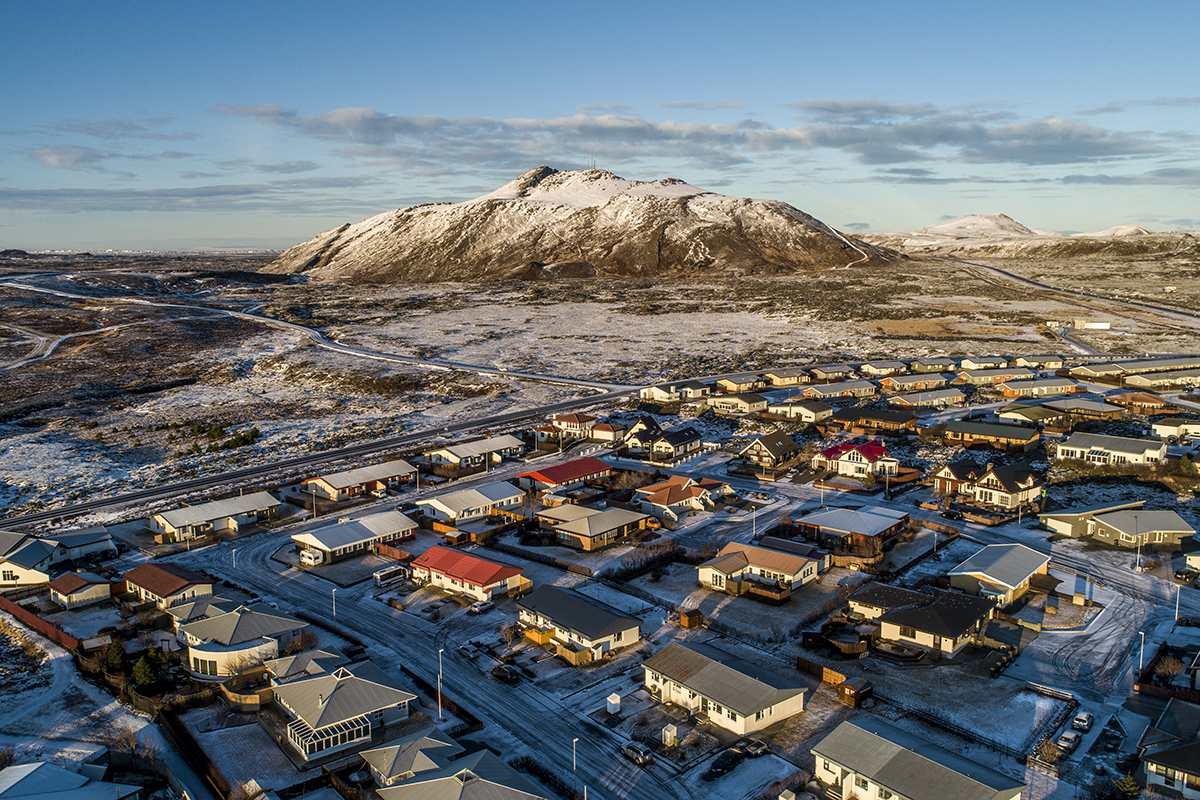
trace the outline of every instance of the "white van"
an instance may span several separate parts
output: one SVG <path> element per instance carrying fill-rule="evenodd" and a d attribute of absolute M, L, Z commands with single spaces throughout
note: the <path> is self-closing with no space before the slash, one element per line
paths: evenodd
<path fill-rule="evenodd" d="M 324 555 L 320 551 L 312 549 L 304 549 L 300 555 L 300 562 L 303 566 L 314 567 L 324 563 Z"/>

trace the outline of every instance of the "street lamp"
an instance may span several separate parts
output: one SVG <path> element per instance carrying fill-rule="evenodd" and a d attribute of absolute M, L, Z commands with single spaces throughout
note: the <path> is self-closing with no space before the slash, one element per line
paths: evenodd
<path fill-rule="evenodd" d="M 234 570 L 236 570 L 236 558 L 237 548 L 232 548 L 232 565 Z"/>
<path fill-rule="evenodd" d="M 576 745 L 580 738 L 577 737 L 572 739 L 572 768 L 574 774 L 576 770 Z"/>
<path fill-rule="evenodd" d="M 1139 680 L 1143 669 L 1144 654 L 1145 632 L 1143 631 L 1139 631 L 1141 642 L 1139 656 Z"/>
<path fill-rule="evenodd" d="M 1134 513 L 1133 518 L 1135 525 L 1135 541 L 1137 549 L 1136 562 L 1136 568 L 1139 573 L 1142 572 L 1142 563 L 1140 557 L 1140 549 L 1141 545 L 1140 534 L 1138 523 L 1138 516 Z"/>
<path fill-rule="evenodd" d="M 331 592 L 332 604 L 332 618 L 336 623 L 336 588 L 333 588 Z"/>
<path fill-rule="evenodd" d="M 1182 584 L 1176 584 L 1177 594 L 1175 613 L 1175 620 L 1173 624 L 1173 627 L 1178 624 L 1179 616 L 1180 592 Z"/>
<path fill-rule="evenodd" d="M 442 710 L 442 681 L 443 677 L 442 656 L 445 649 L 438 649 L 439 663 L 438 684 L 437 688 L 438 694 L 438 714 L 439 722 L 444 721 Z"/>

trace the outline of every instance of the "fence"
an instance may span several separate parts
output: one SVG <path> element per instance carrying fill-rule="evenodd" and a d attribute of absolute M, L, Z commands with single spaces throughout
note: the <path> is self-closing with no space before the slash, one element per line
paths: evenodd
<path fill-rule="evenodd" d="M 9 613 L 21 622 L 41 634 L 72 651 L 78 650 L 80 641 L 32 613 L 22 608 L 4 596 L 0 596 L 0 609 Z"/>
<path fill-rule="evenodd" d="M 406 562 L 412 559 L 411 553 L 401 549 L 396 548 L 383 544 L 377 544 L 375 548 L 377 554 L 397 560 Z"/>
<path fill-rule="evenodd" d="M 231 786 L 228 780 L 220 770 L 209 758 L 201 745 L 173 711 L 165 711 L 159 718 L 159 724 L 164 733 L 175 744 L 176 748 L 196 773 L 216 792 L 218 797 L 229 797 Z"/>
<path fill-rule="evenodd" d="M 535 552 L 497 541 L 489 541 L 482 545 L 490 549 L 556 567 L 565 571 L 590 577 L 594 573 L 589 567 L 571 562 L 555 557 Z"/>
<path fill-rule="evenodd" d="M 158 775 L 167 782 L 176 797 L 189 798 L 188 788 L 179 780 L 164 761 L 156 757 L 117 751 L 109 748 L 108 755 L 109 764 L 119 769 Z"/>
<path fill-rule="evenodd" d="M 802 657 L 797 657 L 796 662 L 796 666 L 797 670 L 818 678 L 824 682 L 835 686 L 844 682 L 847 678 L 845 675 L 815 662 L 809 660 Z"/>

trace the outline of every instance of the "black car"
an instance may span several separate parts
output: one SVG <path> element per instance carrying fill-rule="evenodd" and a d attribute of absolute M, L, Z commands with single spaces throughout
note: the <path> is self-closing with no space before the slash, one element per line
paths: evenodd
<path fill-rule="evenodd" d="M 962 512 L 954 510 L 949 510 L 941 512 L 941 516 L 948 519 L 955 520 L 962 520 L 964 517 Z"/>
<path fill-rule="evenodd" d="M 724 751 L 715 758 L 710 767 L 709 772 L 713 775 L 717 776 L 726 774 L 732 770 L 746 758 L 745 754 L 740 748 L 732 747 Z"/>
<path fill-rule="evenodd" d="M 521 674 L 514 667 L 507 665 L 498 665 L 492 669 L 492 675 L 502 682 L 510 684 L 518 682 Z"/>
<path fill-rule="evenodd" d="M 1199 574 L 1196 569 L 1187 568 L 1174 571 L 1174 579 L 1183 583 L 1189 583 L 1197 578 Z"/>

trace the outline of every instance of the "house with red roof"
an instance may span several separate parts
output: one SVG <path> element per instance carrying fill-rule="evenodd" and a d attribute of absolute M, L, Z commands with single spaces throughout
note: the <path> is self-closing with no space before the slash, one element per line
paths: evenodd
<path fill-rule="evenodd" d="M 612 474 L 612 466 L 594 457 L 585 457 L 518 475 L 518 484 L 522 489 L 536 491 L 549 491 L 553 492 L 578 488 L 588 481 L 604 479 Z"/>
<path fill-rule="evenodd" d="M 435 544 L 411 563 L 413 581 L 419 584 L 428 584 L 453 594 L 467 595 L 479 601 L 490 600 L 498 596 L 526 590 L 532 586 L 531 581 L 523 577 L 523 569 L 494 562 L 468 553 Z"/>
<path fill-rule="evenodd" d="M 839 475 L 861 478 L 870 475 L 896 475 L 899 470 L 899 461 L 888 454 L 886 446 L 882 441 L 873 440 L 856 444 L 849 443 L 841 444 L 821 451 L 814 456 L 811 462 L 812 469 L 835 471 Z"/>
<path fill-rule="evenodd" d="M 143 601 L 153 602 L 163 610 L 212 594 L 213 580 L 207 576 L 189 569 L 170 563 L 156 563 L 146 562 L 128 572 L 123 576 L 128 592 L 136 595 Z"/>
<path fill-rule="evenodd" d="M 89 572 L 73 572 L 64 574 L 48 583 L 52 601 L 68 609 L 79 608 L 111 598 L 111 582 L 108 578 Z"/>
<path fill-rule="evenodd" d="M 596 417 L 583 413 L 571 413 L 550 418 L 550 425 L 561 432 L 564 437 L 588 438 L 597 421 Z"/>

